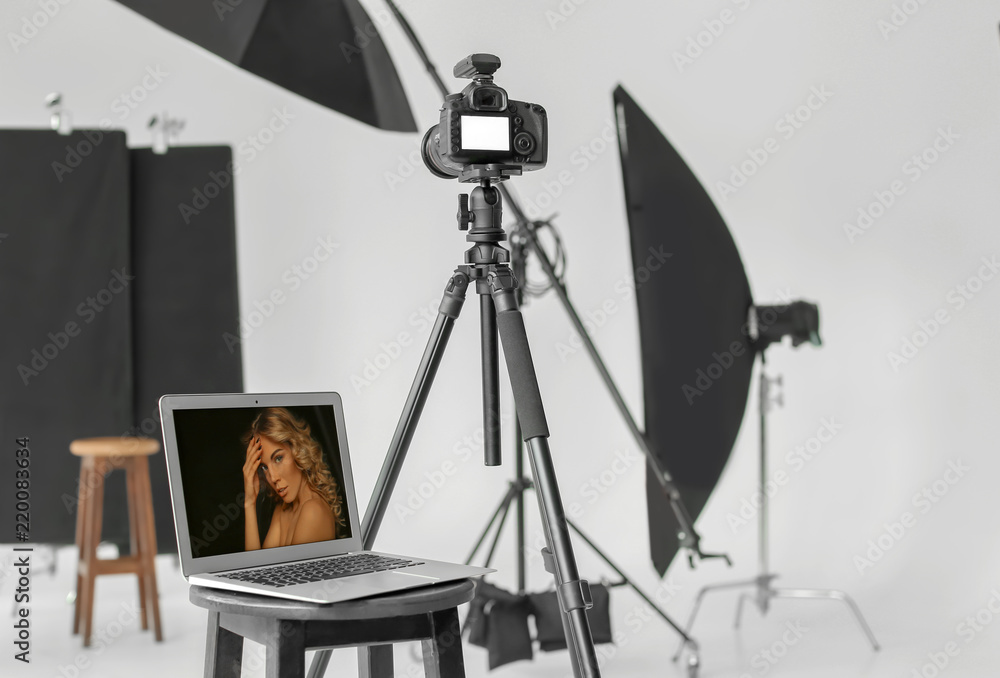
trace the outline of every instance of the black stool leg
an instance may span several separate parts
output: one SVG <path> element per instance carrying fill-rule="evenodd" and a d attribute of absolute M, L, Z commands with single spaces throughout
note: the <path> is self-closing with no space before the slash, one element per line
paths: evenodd
<path fill-rule="evenodd" d="M 266 678 L 305 678 L 305 625 L 303 621 L 271 620 L 272 626 L 271 630 L 267 635 L 269 639 L 266 645 Z"/>
<path fill-rule="evenodd" d="M 451 608 L 429 614 L 433 632 L 433 637 L 422 641 L 425 678 L 465 678 L 464 661 L 461 639 L 461 630 L 457 608 Z"/>
<path fill-rule="evenodd" d="M 243 637 L 220 626 L 220 612 L 210 611 L 208 618 L 208 628 L 206 648 L 205 678 L 240 678 L 242 666 Z"/>
<path fill-rule="evenodd" d="M 386 645 L 373 645 L 358 647 L 359 671 L 359 678 L 392 678 L 394 669 L 392 644 Z"/>

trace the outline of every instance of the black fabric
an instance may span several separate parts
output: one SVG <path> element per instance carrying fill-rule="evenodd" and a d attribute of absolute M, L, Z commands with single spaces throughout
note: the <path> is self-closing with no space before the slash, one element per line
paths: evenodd
<path fill-rule="evenodd" d="M 320 104 L 382 129 L 409 132 L 417 131 L 409 104 L 395 68 L 373 21 L 356 0 L 243 0 L 239 3 L 201 0 L 118 0 L 123 4 L 183 37 L 261 77 Z"/>
<path fill-rule="evenodd" d="M 531 611 L 534 616 L 538 642 L 540 651 L 550 651 L 565 650 L 567 646 L 558 597 L 555 591 L 530 594 Z M 610 615 L 610 597 L 608 588 L 601 584 L 590 584 L 593 606 L 586 611 L 593 639 L 595 644 L 613 643 Z"/>
<path fill-rule="evenodd" d="M 233 158 L 230 147 L 180 147 L 159 156 L 148 149 L 132 150 L 132 260 L 136 275 L 133 290 L 134 424 L 141 435 L 160 437 L 158 398 L 168 393 L 241 392 L 243 388 L 238 302 L 233 179 L 228 167 Z M 160 552 L 177 551 L 164 454 L 149 459 L 158 545 Z"/>
<path fill-rule="evenodd" d="M 4 386 L 0 392 L 0 435 L 5 451 L 0 457 L 0 476 L 7 485 L 0 494 L 0 524 L 4 524 L 8 541 L 14 537 L 14 438 L 30 437 L 30 542 L 61 544 L 74 543 L 79 459 L 69 453 L 68 444 L 76 438 L 125 434 L 132 418 L 132 382 L 130 324 L 133 269 L 129 262 L 129 157 L 124 133 L 81 130 L 65 137 L 49 130 L 0 130 L 0 313 L 5 325 L 0 337 L 0 354 L 4 363 Z M 126 505 L 122 473 L 113 473 L 106 482 L 103 539 L 123 544 L 128 538 L 127 513 L 109 508 Z"/>
<path fill-rule="evenodd" d="M 636 286 L 640 334 L 646 433 L 651 448 L 672 475 L 693 518 L 701 512 L 729 457 L 745 411 L 754 357 L 747 334 L 746 321 L 752 299 L 748 280 L 735 243 L 714 203 L 684 160 L 622 87 L 613 92 L 620 129 L 625 128 L 620 144 Z M 651 552 L 656 570 L 663 575 L 678 550 L 677 522 L 659 483 L 650 471 L 646 473 Z"/>

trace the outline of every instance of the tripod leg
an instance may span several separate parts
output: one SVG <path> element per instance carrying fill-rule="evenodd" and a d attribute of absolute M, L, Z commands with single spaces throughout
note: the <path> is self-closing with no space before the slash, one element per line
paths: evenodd
<path fill-rule="evenodd" d="M 515 406 L 527 446 L 537 496 L 558 596 L 562 609 L 563 624 L 568 647 L 572 648 L 571 660 L 576 678 L 597 678 L 600 672 L 586 609 L 591 602 L 588 584 L 579 578 L 570 536 L 547 441 L 548 431 L 523 322 L 513 290 L 516 285 L 508 268 L 499 266 L 488 275 L 492 294 L 496 307 L 499 332 L 514 394 Z"/>
<path fill-rule="evenodd" d="M 463 305 L 469 281 L 469 275 L 458 269 L 447 283 L 437 317 L 401 415 L 362 522 L 363 545 L 365 549 L 371 549 L 383 518 L 417 424 L 454 325 Z"/>

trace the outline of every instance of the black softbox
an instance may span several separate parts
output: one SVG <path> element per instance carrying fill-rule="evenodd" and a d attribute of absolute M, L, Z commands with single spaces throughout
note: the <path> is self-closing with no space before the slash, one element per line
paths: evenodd
<path fill-rule="evenodd" d="M 747 318 L 752 299 L 747 277 L 735 243 L 715 205 L 684 160 L 631 97 L 619 86 L 613 94 L 619 124 L 621 157 L 636 283 L 640 335 L 646 434 L 652 451 L 670 472 L 693 519 L 698 517 L 721 474 L 739 431 L 747 401 L 754 359 L 747 334 Z M 678 549 L 678 525 L 664 490 L 652 472 L 647 469 L 647 496 L 651 551 L 655 567 L 662 577 Z M 652 252 L 664 263 L 655 270 L 646 266 Z"/>

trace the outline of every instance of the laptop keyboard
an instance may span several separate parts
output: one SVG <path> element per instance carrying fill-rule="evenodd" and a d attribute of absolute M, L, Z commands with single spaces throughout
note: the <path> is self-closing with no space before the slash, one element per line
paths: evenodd
<path fill-rule="evenodd" d="M 368 573 L 395 569 L 423 564 L 423 562 L 368 553 L 357 553 L 325 559 L 230 572 L 216 576 L 243 582 L 270 585 L 278 588 Z"/>

